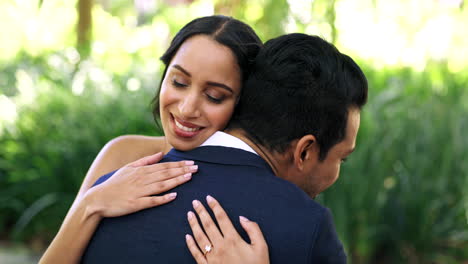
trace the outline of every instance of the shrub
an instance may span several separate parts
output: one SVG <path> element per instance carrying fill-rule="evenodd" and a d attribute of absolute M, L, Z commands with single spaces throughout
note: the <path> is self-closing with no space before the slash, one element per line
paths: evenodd
<path fill-rule="evenodd" d="M 442 66 L 437 66 L 431 70 L 442 72 L 443 87 L 433 87 L 438 83 L 433 81 L 432 72 L 417 73 L 406 70 L 379 72 L 367 71 L 371 89 L 369 104 L 363 111 L 356 150 L 344 166 L 339 181 L 321 198 L 324 203 L 332 208 L 339 232 L 347 247 L 353 263 L 457 263 L 468 258 L 468 227 L 466 213 L 468 178 L 468 139 L 465 134 L 468 129 L 468 111 L 466 103 L 468 98 L 467 81 L 466 76 L 456 76 L 445 71 Z"/>
<path fill-rule="evenodd" d="M 11 98 L 16 100 L 18 107 L 18 117 L 13 125 L 5 125 L 0 138 L 0 189 L 0 232 L 13 238 L 22 240 L 34 237 L 44 237 L 44 241 L 49 241 L 56 232 L 74 198 L 88 168 L 103 145 L 111 139 L 122 134 L 140 134 L 159 135 L 155 128 L 150 109 L 150 104 L 156 85 L 144 83 L 138 91 L 128 91 L 127 86 L 128 79 L 136 77 L 116 76 L 106 78 L 112 80 L 110 89 L 103 89 L 102 85 L 110 85 L 102 80 L 111 75 L 93 66 L 83 66 L 75 72 L 61 72 L 56 68 L 50 68 L 42 61 L 38 64 L 20 62 L 22 74 L 29 75 L 31 81 L 37 90 L 33 98 L 24 104 L 24 91 L 10 91 Z M 82 82 L 84 89 L 78 96 L 72 88 L 76 84 L 79 74 L 84 75 Z M 102 74 L 101 78 L 88 78 L 92 74 Z"/>

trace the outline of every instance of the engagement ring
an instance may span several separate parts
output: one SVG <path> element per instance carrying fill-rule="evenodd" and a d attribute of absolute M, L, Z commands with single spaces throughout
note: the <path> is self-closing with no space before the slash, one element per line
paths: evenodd
<path fill-rule="evenodd" d="M 203 248 L 205 249 L 204 255 L 205 255 L 211 251 L 212 250 L 212 246 L 211 245 L 207 245 Z"/>

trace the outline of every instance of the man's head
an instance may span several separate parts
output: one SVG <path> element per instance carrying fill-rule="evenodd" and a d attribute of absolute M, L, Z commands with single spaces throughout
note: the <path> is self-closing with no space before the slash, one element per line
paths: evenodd
<path fill-rule="evenodd" d="M 295 33 L 269 40 L 257 56 L 254 68 L 242 91 L 240 99 L 229 128 L 242 128 L 249 139 L 266 150 L 273 158 L 279 176 L 297 184 L 311 196 L 315 196 L 328 187 L 337 179 L 341 162 L 354 148 L 359 122 L 360 109 L 367 101 L 367 81 L 361 70 L 351 58 L 341 53 L 331 44 L 318 37 Z"/>

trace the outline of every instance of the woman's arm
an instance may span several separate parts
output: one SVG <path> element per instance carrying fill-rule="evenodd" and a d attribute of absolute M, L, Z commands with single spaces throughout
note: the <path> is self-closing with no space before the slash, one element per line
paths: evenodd
<path fill-rule="evenodd" d="M 105 182 L 90 189 L 91 184 L 85 182 L 94 181 L 99 177 L 88 173 L 84 181 L 80 193 L 75 200 L 66 217 L 58 233 L 42 257 L 39 263 L 78 263 L 100 220 L 104 217 L 113 217 L 127 214 L 166 203 L 172 201 L 176 196 L 175 192 L 161 196 L 151 196 L 168 190 L 191 179 L 191 174 L 197 171 L 192 162 L 178 162 L 154 164 L 162 158 L 163 154 L 159 153 L 138 160 L 127 165 L 120 169 L 110 178 Z M 95 162 L 96 167 L 106 167 Z M 96 158 L 101 161 L 107 159 L 100 154 L 102 159 Z"/>
<path fill-rule="evenodd" d="M 202 204 L 198 201 L 193 201 L 193 206 L 201 221 L 206 234 L 201 228 L 193 212 L 188 212 L 187 217 L 195 239 L 190 235 L 186 234 L 186 242 L 189 249 L 197 264 L 218 263 L 231 264 L 229 263 L 264 264 L 269 264 L 268 246 L 257 223 L 253 222 L 242 216 L 239 217 L 241 225 L 247 233 L 251 241 L 251 244 L 246 243 L 237 232 L 226 213 L 219 203 L 212 196 L 207 196 L 207 203 L 212 210 L 219 225 L 219 230 L 211 217 Z"/>
<path fill-rule="evenodd" d="M 96 212 L 92 212 L 86 205 L 91 197 L 83 197 L 79 200 L 81 201 L 75 200 L 57 234 L 41 258 L 39 262 L 44 264 L 53 263 L 78 263 L 85 249 L 101 218 Z"/>

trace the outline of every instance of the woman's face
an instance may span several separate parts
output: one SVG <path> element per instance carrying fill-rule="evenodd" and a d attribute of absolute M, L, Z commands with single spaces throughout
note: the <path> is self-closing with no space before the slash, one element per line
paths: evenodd
<path fill-rule="evenodd" d="M 178 150 L 186 151 L 197 147 L 217 131 L 224 129 L 232 115 L 241 87 L 241 80 L 240 71 L 236 59 L 230 49 L 220 44 L 206 35 L 197 35 L 188 39 L 182 44 L 170 63 L 161 86 L 160 97 L 160 113 L 163 129 L 168 143 Z"/>

